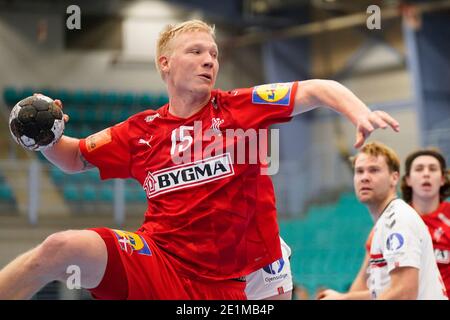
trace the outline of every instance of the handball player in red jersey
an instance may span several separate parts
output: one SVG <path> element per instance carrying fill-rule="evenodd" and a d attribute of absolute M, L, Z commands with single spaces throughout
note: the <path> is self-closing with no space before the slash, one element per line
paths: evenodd
<path fill-rule="evenodd" d="M 445 157 L 439 151 L 431 149 L 420 149 L 410 154 L 405 161 L 405 174 L 402 179 L 402 183 L 401 187 L 403 199 L 411 205 L 421 216 L 428 228 L 433 242 L 433 246 L 438 267 L 448 294 L 450 291 L 450 202 L 446 201 L 450 194 L 450 187 L 449 174 L 447 170 Z"/>
<path fill-rule="evenodd" d="M 293 116 L 320 106 L 329 108 L 343 115 L 357 127 L 355 147 L 359 148 L 374 129 L 391 127 L 398 132 L 399 123 L 384 111 L 372 111 L 350 91 L 335 81 L 312 80 L 273 84 L 223 91 L 214 87 L 219 68 L 219 50 L 215 41 L 214 28 L 199 20 L 193 20 L 169 27 L 161 32 L 157 44 L 156 65 L 167 88 L 170 102 L 156 110 L 149 109 L 83 140 L 64 136 L 51 148 L 43 151 L 45 157 L 65 172 L 75 173 L 97 167 L 102 178 L 134 178 L 141 184 L 148 198 L 148 206 L 142 226 L 134 232 L 104 228 L 64 231 L 49 236 L 42 244 L 18 257 L 0 271 L 0 299 L 28 299 L 47 283 L 55 280 L 66 281 L 68 266 L 75 265 L 81 269 L 81 286 L 90 290 L 94 297 L 100 299 L 245 299 L 245 276 L 282 258 L 279 231 L 276 219 L 275 197 L 271 179 L 263 173 L 267 166 L 257 159 L 266 158 L 260 154 L 269 125 L 290 121 Z M 256 150 L 249 148 L 243 156 L 239 146 L 251 144 L 246 139 L 254 134 L 261 143 Z"/>

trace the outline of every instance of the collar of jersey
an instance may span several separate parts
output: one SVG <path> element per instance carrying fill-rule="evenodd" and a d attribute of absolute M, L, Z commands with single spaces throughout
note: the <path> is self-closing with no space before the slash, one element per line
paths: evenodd
<path fill-rule="evenodd" d="M 166 118 L 167 119 L 185 122 L 187 122 L 192 119 L 199 118 L 197 117 L 212 105 L 211 101 L 216 95 L 216 90 L 212 90 L 209 101 L 198 111 L 194 114 L 187 118 L 184 118 L 178 117 L 174 115 L 169 112 L 169 103 L 166 104 L 163 108 L 162 116 Z"/>

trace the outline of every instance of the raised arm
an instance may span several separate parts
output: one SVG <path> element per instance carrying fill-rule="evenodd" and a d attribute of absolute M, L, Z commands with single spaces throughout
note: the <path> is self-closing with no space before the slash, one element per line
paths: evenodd
<path fill-rule="evenodd" d="M 356 127 L 356 138 L 354 147 L 358 148 L 362 146 L 365 140 L 375 129 L 379 128 L 386 129 L 389 125 L 394 131 L 399 132 L 399 123 L 387 113 L 383 111 L 372 111 L 357 97 L 348 89 L 336 81 L 328 80 L 312 79 L 314 80 L 299 81 L 294 106 L 293 115 L 295 115 L 311 110 L 317 107 L 327 107 L 342 114 L 352 122 Z"/>

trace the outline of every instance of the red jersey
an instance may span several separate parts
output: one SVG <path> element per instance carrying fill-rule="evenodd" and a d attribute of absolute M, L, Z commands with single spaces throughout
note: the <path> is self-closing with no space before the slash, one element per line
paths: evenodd
<path fill-rule="evenodd" d="M 149 235 L 158 247 L 172 259 L 178 272 L 187 276 L 219 280 L 244 276 L 280 258 L 281 252 L 273 186 L 270 177 L 260 174 L 262 163 L 248 161 L 251 157 L 247 151 L 245 164 L 236 160 L 240 151 L 233 152 L 243 143 L 241 138 L 228 139 L 228 129 L 256 130 L 267 129 L 271 124 L 290 121 L 297 87 L 295 83 L 266 85 L 230 91 L 213 90 L 208 104 L 189 118 L 179 118 L 169 113 L 169 104 L 157 110 L 149 110 L 136 114 L 125 121 L 80 141 L 80 149 L 84 157 L 92 164 L 98 167 L 102 179 L 115 178 L 133 178 L 140 182 L 148 197 L 148 207 L 143 225 L 139 230 Z M 174 154 L 185 154 L 193 148 L 189 160 L 181 163 L 174 161 Z M 211 128 L 215 136 L 198 135 L 194 129 L 200 127 L 204 133 Z M 246 147 L 251 143 L 244 139 Z"/>
<path fill-rule="evenodd" d="M 433 212 L 421 216 L 428 227 L 428 228 L 432 238 L 437 264 L 448 293 L 450 290 L 450 202 L 442 202 L 438 208 Z"/>

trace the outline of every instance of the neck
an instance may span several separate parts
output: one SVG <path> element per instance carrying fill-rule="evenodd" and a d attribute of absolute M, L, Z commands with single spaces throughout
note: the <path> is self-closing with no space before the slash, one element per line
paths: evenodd
<path fill-rule="evenodd" d="M 440 204 L 440 200 L 439 195 L 434 196 L 431 200 L 429 199 L 424 199 L 413 195 L 412 204 L 412 205 L 417 212 L 421 215 L 423 215 L 434 211 L 438 208 Z"/>
<path fill-rule="evenodd" d="M 180 118 L 188 118 L 196 113 L 206 105 L 210 99 L 211 93 L 207 92 L 197 93 L 189 92 L 185 94 L 169 94 L 170 97 L 169 102 L 169 112 L 173 115 Z"/>
<path fill-rule="evenodd" d="M 397 197 L 396 192 L 392 193 L 383 200 L 383 201 L 370 204 L 368 204 L 368 208 L 375 221 L 377 221 L 385 209 L 391 201 L 397 198 Z"/>

